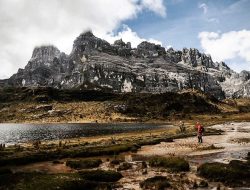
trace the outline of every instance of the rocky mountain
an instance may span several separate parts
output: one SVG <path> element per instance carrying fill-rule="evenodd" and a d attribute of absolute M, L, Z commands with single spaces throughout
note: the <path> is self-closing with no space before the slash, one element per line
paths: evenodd
<path fill-rule="evenodd" d="M 250 72 L 244 71 L 239 74 L 233 71 L 224 63 L 213 62 L 212 58 L 208 55 L 201 53 L 196 49 L 189 49 L 185 48 L 181 51 L 177 51 L 171 48 L 166 50 L 165 48 L 145 41 L 139 44 L 136 48 L 131 48 L 131 43 L 125 43 L 121 40 L 116 40 L 113 45 L 93 35 L 93 33 L 88 31 L 80 35 L 74 42 L 72 52 L 68 55 L 62 52 L 54 46 L 46 46 L 36 47 L 33 52 L 32 57 L 24 69 L 19 69 L 17 73 L 10 77 L 8 80 L 0 81 L 1 86 L 47 86 L 64 89 L 73 88 L 80 88 L 102 90 L 103 89 L 114 92 L 143 92 L 158 93 L 170 91 L 177 91 L 190 88 L 197 89 L 221 99 L 225 97 L 233 97 L 250 96 Z"/>

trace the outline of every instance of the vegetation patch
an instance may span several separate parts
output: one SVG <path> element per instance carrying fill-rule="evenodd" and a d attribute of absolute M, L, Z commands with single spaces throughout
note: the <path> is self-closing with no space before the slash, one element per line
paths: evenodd
<path fill-rule="evenodd" d="M 176 172 L 185 171 L 189 171 L 190 167 L 189 168 L 189 164 L 184 158 L 171 156 L 172 157 L 164 157 L 156 156 L 149 159 L 149 165 L 152 167 L 162 167 L 170 170 Z"/>
<path fill-rule="evenodd" d="M 153 138 L 145 140 L 138 141 L 137 143 L 139 146 L 150 145 L 154 145 L 158 144 L 162 142 L 173 142 L 173 138 L 165 137 L 159 137 L 157 138 Z M 189 135 L 190 137 L 190 134 Z"/>
<path fill-rule="evenodd" d="M 12 171 L 8 168 L 0 168 L 0 175 L 7 174 L 12 174 Z"/>
<path fill-rule="evenodd" d="M 62 149 L 49 150 L 29 151 L 15 152 L 15 154 L 7 156 L 1 157 L 0 158 L 0 166 L 13 165 L 20 165 L 37 162 L 41 161 L 45 161 L 59 159 L 63 158 L 90 157 L 106 155 L 118 155 L 119 153 L 126 152 L 136 149 L 138 149 L 140 146 L 133 144 L 117 144 L 115 145 L 98 146 L 92 147 L 85 147 L 79 146 L 71 147 L 66 149 L 62 148 Z"/>
<path fill-rule="evenodd" d="M 208 186 L 208 182 L 203 180 L 201 181 L 200 182 L 198 186 L 202 188 L 207 188 Z"/>
<path fill-rule="evenodd" d="M 23 87 L 21 88 L 6 88 L 0 89 L 0 104 L 12 103 L 23 103 L 32 102 L 36 104 L 55 102 L 62 102 L 83 101 L 87 102 L 92 101 L 98 101 L 102 102 L 106 101 L 110 101 L 116 104 L 115 106 L 109 106 L 107 113 L 113 112 L 114 113 L 124 114 L 129 117 L 138 117 L 146 119 L 150 119 L 171 117 L 177 114 L 182 118 L 190 118 L 190 114 L 195 113 L 221 113 L 217 105 L 220 102 L 214 98 L 197 91 L 190 91 L 178 93 L 176 92 L 167 92 L 160 94 L 145 93 L 141 94 L 129 93 L 121 94 L 109 92 L 104 89 L 100 90 L 88 90 L 80 88 L 76 89 L 56 89 L 48 87 L 41 87 L 33 88 Z M 0 119 L 4 121 L 8 121 L 12 119 L 22 119 L 20 115 L 13 112 L 14 116 L 4 114 Z M 34 111 L 38 111 L 42 112 L 46 110 L 51 110 L 52 108 L 48 106 L 44 107 L 38 107 Z M 39 115 L 38 118 L 44 118 L 53 117 L 58 118 L 57 114 L 52 116 L 46 112 L 46 115 Z M 71 112 L 76 113 L 72 108 Z"/>
<path fill-rule="evenodd" d="M 81 160 L 70 160 L 66 161 L 66 165 L 74 169 L 87 169 L 99 167 L 99 166 L 102 162 L 102 160 L 100 159 L 83 159 Z"/>
<path fill-rule="evenodd" d="M 111 184 L 109 183 L 102 182 L 90 181 L 83 179 L 78 175 L 80 174 L 43 174 L 34 172 L 32 173 L 22 173 L 10 174 L 0 175 L 0 189 L 9 189 L 32 190 L 55 190 L 59 189 L 68 190 L 80 190 L 84 189 L 93 190 L 111 190 Z"/>
<path fill-rule="evenodd" d="M 216 147 L 213 143 L 212 145 L 204 147 L 198 147 L 197 150 L 203 151 L 207 150 L 211 150 L 224 149 L 224 147 Z"/>
<path fill-rule="evenodd" d="M 203 177 L 204 177 L 213 181 L 217 181 L 222 182 L 231 186 L 237 186 L 241 185 L 250 184 L 250 163 L 236 160 L 232 160 L 229 164 L 217 163 L 218 162 L 213 163 L 206 163 L 201 165 L 198 169 L 198 174 Z"/>
<path fill-rule="evenodd" d="M 110 164 L 113 165 L 118 165 L 122 162 L 124 162 L 122 160 L 118 159 L 112 159 L 114 160 L 110 161 Z"/>
<path fill-rule="evenodd" d="M 132 164 L 127 162 L 125 162 L 120 165 L 119 166 L 117 169 L 117 171 L 127 170 L 132 168 Z"/>
<path fill-rule="evenodd" d="M 160 176 L 154 176 L 156 177 L 149 178 L 144 181 L 140 183 L 140 187 L 144 190 L 165 190 L 167 188 L 171 187 L 171 186 L 166 177 Z"/>
<path fill-rule="evenodd" d="M 62 189 L 65 190 L 85 190 L 83 189 L 90 190 L 112 190 L 112 185 L 110 183 L 100 182 L 84 180 L 76 180 L 74 181 L 68 181 L 64 184 Z"/>
<path fill-rule="evenodd" d="M 13 88 L 9 87 L 11 88 L 4 88 L 0 90 L 0 103 L 3 102 L 13 102 L 17 101 L 24 102 L 32 101 L 41 102 L 46 102 L 54 100 L 59 101 L 73 101 L 71 100 L 78 101 L 98 101 L 113 100 L 118 97 L 118 94 L 103 91 L 79 89 L 57 89 L 49 87 L 39 87 L 35 88 L 21 87 Z"/>
<path fill-rule="evenodd" d="M 51 190 L 58 189 L 58 188 L 62 189 L 66 181 L 75 180 L 77 179 L 77 176 L 72 174 L 56 174 L 58 175 L 52 174 L 42 174 L 34 172 L 32 173 L 20 173 L 10 174 L 0 175 L 0 189 L 10 189 L 31 190 L 35 190 L 33 189 L 40 190 L 45 190 L 43 189 Z"/>
<path fill-rule="evenodd" d="M 98 170 L 90 170 L 86 171 L 80 171 L 79 174 L 81 177 L 82 178 L 86 180 L 102 182 L 115 182 L 119 180 L 123 177 L 121 174 L 121 173 L 115 171 L 109 170 L 110 171 Z"/>
<path fill-rule="evenodd" d="M 250 138 L 236 138 L 238 139 L 233 139 L 234 142 L 241 143 L 250 143 Z"/>
<path fill-rule="evenodd" d="M 51 162 L 54 164 L 63 164 L 63 162 L 59 160 L 55 160 Z"/>
<path fill-rule="evenodd" d="M 188 92 L 177 93 L 173 92 L 168 92 L 160 94 L 126 94 L 121 98 L 124 102 L 125 108 L 120 112 L 131 116 L 136 117 L 140 116 L 141 117 L 146 117 L 153 118 L 157 115 L 163 117 L 169 116 L 178 113 L 190 114 L 191 113 L 217 113 L 221 112 L 215 104 L 219 102 L 215 98 L 208 95 L 205 95 L 197 91 L 193 92 Z"/>
<path fill-rule="evenodd" d="M 9 171 L 5 170 L 7 171 L 1 171 L 0 176 L 0 188 L 1 190 L 10 189 L 14 189 L 14 184 L 16 184 L 19 180 L 16 174 L 9 173 Z"/>
<path fill-rule="evenodd" d="M 116 145 L 99 146 L 84 148 L 78 148 L 76 147 L 74 151 L 74 149 L 64 150 L 65 151 L 64 153 L 70 157 L 89 157 L 105 155 L 117 155 L 122 152 L 126 152 L 134 149 L 136 149 L 140 148 L 133 144 L 114 144 Z"/>

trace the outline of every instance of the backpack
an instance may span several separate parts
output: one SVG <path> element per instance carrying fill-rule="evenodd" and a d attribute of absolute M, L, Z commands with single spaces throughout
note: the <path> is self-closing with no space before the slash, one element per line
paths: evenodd
<path fill-rule="evenodd" d="M 200 131 L 201 129 L 201 133 L 204 133 L 205 131 L 205 129 L 202 125 Z"/>
<path fill-rule="evenodd" d="M 203 133 L 204 131 L 204 127 L 201 125 L 199 125 L 198 128 L 198 133 Z"/>

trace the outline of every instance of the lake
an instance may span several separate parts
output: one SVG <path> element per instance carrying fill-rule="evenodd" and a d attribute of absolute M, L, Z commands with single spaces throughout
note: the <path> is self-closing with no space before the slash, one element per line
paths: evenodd
<path fill-rule="evenodd" d="M 169 126 L 158 124 L 133 123 L 121 123 L 105 124 L 93 123 L 75 124 L 69 123 L 71 124 L 0 124 L 0 143 L 10 144 L 23 143 L 36 140 L 54 140 L 70 138 L 85 137 L 104 135 L 117 134 L 117 133 L 134 132 L 145 130 L 160 129 L 160 128 L 169 127 Z"/>

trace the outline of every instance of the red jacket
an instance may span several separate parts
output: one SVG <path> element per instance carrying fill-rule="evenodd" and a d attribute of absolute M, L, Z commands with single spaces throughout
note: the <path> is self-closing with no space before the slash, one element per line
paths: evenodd
<path fill-rule="evenodd" d="M 196 125 L 197 131 L 200 135 L 201 134 L 203 133 L 203 126 L 199 124 Z"/>

